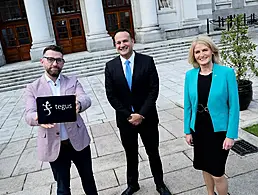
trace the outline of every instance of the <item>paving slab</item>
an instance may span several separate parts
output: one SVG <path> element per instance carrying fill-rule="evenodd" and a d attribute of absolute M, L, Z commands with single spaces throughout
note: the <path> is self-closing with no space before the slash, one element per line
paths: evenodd
<path fill-rule="evenodd" d="M 94 138 L 101 136 L 108 135 L 114 133 L 114 131 L 110 123 L 104 123 L 96 125 L 91 125 L 91 131 Z"/>
<path fill-rule="evenodd" d="M 51 168 L 49 162 L 42 162 L 41 170 L 42 168 L 42 170 L 49 169 Z"/>
<path fill-rule="evenodd" d="M 29 139 L 33 137 L 33 135 L 31 134 L 25 134 L 27 135 L 22 135 L 14 137 L 11 138 L 10 142 L 14 142 L 24 140 L 28 141 Z"/>
<path fill-rule="evenodd" d="M 37 144 L 37 138 L 34 137 L 34 138 L 29 139 L 29 140 L 26 146 L 26 149 L 30 148 L 34 148 L 34 150 L 36 150 Z"/>
<path fill-rule="evenodd" d="M 183 109 L 179 107 L 175 107 L 175 108 L 165 110 L 167 111 L 167 112 L 173 115 L 177 118 L 181 120 L 183 120 L 184 112 L 184 110 Z"/>
<path fill-rule="evenodd" d="M 0 155 L 2 151 L 3 151 L 7 144 L 0 144 Z"/>
<path fill-rule="evenodd" d="M 174 115 L 170 114 L 164 110 L 163 111 L 159 111 L 158 113 L 159 119 L 160 124 L 162 122 L 166 122 L 172 120 L 176 120 L 177 119 Z"/>
<path fill-rule="evenodd" d="M 25 190 L 13 193 L 10 195 L 50 195 L 51 189 L 51 185 L 47 186 L 39 187 L 35 187 L 34 185 L 34 189 Z"/>
<path fill-rule="evenodd" d="M 90 143 L 91 155 L 92 158 L 97 158 L 98 157 L 95 143 L 93 142 Z"/>
<path fill-rule="evenodd" d="M 176 107 L 176 105 L 171 101 L 167 98 L 162 95 L 159 95 L 157 101 L 157 106 L 159 111 L 164 110 Z"/>
<path fill-rule="evenodd" d="M 171 191 L 173 193 L 178 193 L 183 192 L 194 189 L 200 187 L 204 185 L 204 183 L 201 172 L 196 170 L 192 167 L 188 167 L 188 168 L 181 169 L 173 172 L 168 173 L 164 175 L 164 180 Z"/>
<path fill-rule="evenodd" d="M 20 141 L 8 143 L 4 150 L 2 152 L 0 156 L 0 158 L 4 158 L 12 156 L 20 155 L 24 149 L 28 141 L 29 140 L 20 140 Z"/>
<path fill-rule="evenodd" d="M 241 174 L 250 172 L 258 169 L 258 153 L 254 153 L 256 154 L 251 154 L 247 156 L 242 157 L 238 155 L 230 155 L 228 158 L 226 168 L 226 175 L 230 177 L 233 177 Z"/>
<path fill-rule="evenodd" d="M 206 187 L 201 187 L 188 191 L 177 194 L 179 195 L 207 195 L 207 192 Z M 237 195 L 236 193 L 235 195 Z"/>
<path fill-rule="evenodd" d="M 94 175 L 96 183 L 97 188 L 98 190 L 102 190 L 110 188 L 117 187 L 118 185 L 118 183 L 114 170 L 111 169 L 111 170 L 100 172 L 99 172 Z"/>
<path fill-rule="evenodd" d="M 16 165 L 18 161 L 19 157 L 20 156 L 11 156 L 13 157 L 9 157 L 0 159 L 0 179 L 2 178 L 6 178 L 11 176 Z"/>
<path fill-rule="evenodd" d="M 25 181 L 23 189 L 25 190 L 34 189 L 35 187 L 50 186 L 51 186 L 51 184 L 55 182 L 54 179 L 53 174 L 50 168 L 45 170 L 40 171 L 29 173 L 28 173 Z"/>
<path fill-rule="evenodd" d="M 120 186 L 104 190 L 99 191 L 98 194 L 101 195 L 121 195 L 121 193 L 125 190 L 127 186 L 125 185 L 121 185 L 123 186 Z M 137 193 L 134 194 L 137 195 Z"/>
<path fill-rule="evenodd" d="M 123 151 L 123 147 L 121 143 L 115 133 L 113 131 L 113 134 L 108 135 L 95 138 L 95 143 L 98 156 L 102 156 L 114 153 Z"/>
<path fill-rule="evenodd" d="M 187 145 L 184 138 L 177 138 L 179 139 L 170 140 L 165 142 L 161 142 L 159 146 L 160 157 L 161 156 L 163 156 L 186 150 L 187 150 L 191 147 Z M 139 149 L 139 153 L 143 160 L 147 160 L 148 158 L 146 153 L 144 147 L 140 147 Z"/>
<path fill-rule="evenodd" d="M 178 153 L 161 157 L 161 159 L 163 166 L 163 170 L 164 174 L 167 173 L 184 168 L 191 166 L 192 166 L 192 161 L 188 158 L 181 152 L 182 153 Z M 142 180 L 153 177 L 150 169 L 149 161 L 148 161 L 144 160 L 146 161 L 141 161 L 139 164 L 139 180 Z M 115 169 L 115 171 L 120 185 L 122 184 L 126 184 L 126 166 L 125 166 Z"/>
<path fill-rule="evenodd" d="M 125 166 L 126 163 L 125 158 L 125 154 L 124 152 L 121 152 L 117 153 L 100 157 L 96 158 L 97 159 L 92 159 L 93 169 L 94 173 L 107 170 L 114 169 L 118 167 Z"/>
<path fill-rule="evenodd" d="M 71 194 L 74 195 L 85 195 L 85 194 L 82 187 L 80 178 L 78 176 L 77 178 L 71 179 Z M 57 186 L 55 182 L 52 186 L 51 195 L 57 195 L 56 190 L 57 192 Z"/>
<path fill-rule="evenodd" d="M 258 194 L 257 181 L 258 170 L 254 170 L 256 171 L 246 173 L 229 179 L 229 190 L 230 194 L 235 195 L 256 195 Z"/>
<path fill-rule="evenodd" d="M 24 151 L 21 156 L 17 165 L 13 173 L 13 175 L 19 175 L 27 173 L 36 172 L 34 171 L 39 171 L 41 168 L 42 162 L 38 161 L 37 156 L 37 150 L 36 152 L 35 148 L 31 148 L 24 150 Z"/>
<path fill-rule="evenodd" d="M 178 138 L 181 137 L 185 136 L 184 132 L 183 131 L 183 121 L 179 120 L 173 120 L 165 122 L 160 122 L 160 125 L 164 127 L 167 130 L 174 136 Z"/>
<path fill-rule="evenodd" d="M 159 133 L 159 141 L 162 142 L 170 140 L 175 139 L 175 136 L 168 131 L 163 127 L 159 125 L 158 127 Z"/>
<path fill-rule="evenodd" d="M 12 177 L 4 179 L 0 179 L 0 193 L 1 195 L 6 194 L 12 193 L 13 192 L 17 192 L 22 190 L 26 175 L 22 175 L 20 176 Z"/>

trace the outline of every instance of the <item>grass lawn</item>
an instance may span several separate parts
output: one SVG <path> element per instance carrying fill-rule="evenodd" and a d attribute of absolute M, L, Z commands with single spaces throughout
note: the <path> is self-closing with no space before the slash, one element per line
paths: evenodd
<path fill-rule="evenodd" d="M 244 128 L 244 130 L 258 137 L 258 124 L 257 124 Z"/>

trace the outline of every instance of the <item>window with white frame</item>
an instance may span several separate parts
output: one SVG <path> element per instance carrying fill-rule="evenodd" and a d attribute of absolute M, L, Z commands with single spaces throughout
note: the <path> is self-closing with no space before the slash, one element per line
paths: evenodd
<path fill-rule="evenodd" d="M 160 10 L 163 8 L 173 8 L 173 0 L 158 0 L 159 11 Z"/>
<path fill-rule="evenodd" d="M 216 3 L 225 3 L 232 2 L 232 0 L 216 0 Z"/>

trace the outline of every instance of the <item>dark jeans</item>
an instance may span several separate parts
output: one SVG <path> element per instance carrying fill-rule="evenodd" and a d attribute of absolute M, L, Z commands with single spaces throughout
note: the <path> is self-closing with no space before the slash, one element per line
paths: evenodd
<path fill-rule="evenodd" d="M 62 142 L 59 155 L 57 159 L 54 162 L 50 162 L 50 163 L 54 177 L 57 183 L 57 195 L 71 195 L 70 188 L 70 173 L 71 161 L 74 161 L 73 162 L 77 168 L 79 174 L 81 178 L 82 185 L 84 190 L 87 195 L 97 195 L 97 191 L 93 174 L 92 170 L 92 166 L 90 146 L 88 146 L 81 151 L 76 151 L 68 140 L 64 142 Z"/>
<path fill-rule="evenodd" d="M 138 185 L 138 174 L 139 176 L 138 169 L 138 134 L 140 134 L 143 143 L 147 154 L 148 155 L 151 171 L 154 178 L 155 183 L 158 188 L 164 186 L 163 177 L 163 173 L 161 159 L 160 159 L 158 147 L 159 147 L 159 138 L 158 125 L 146 126 L 141 125 L 137 127 L 128 128 L 124 128 L 120 129 L 121 140 L 126 153 L 127 167 L 127 184 L 132 186 Z"/>

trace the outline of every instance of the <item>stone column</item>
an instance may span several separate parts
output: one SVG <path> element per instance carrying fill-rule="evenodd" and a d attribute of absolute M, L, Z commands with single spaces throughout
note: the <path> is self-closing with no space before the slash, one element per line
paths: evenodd
<path fill-rule="evenodd" d="M 86 34 L 87 47 L 88 51 L 96 51 L 114 48 L 113 43 L 113 41 L 109 34 L 107 33 L 104 14 L 102 0 L 82 0 L 84 1 L 80 1 L 85 4 L 84 5 L 86 11 L 86 15 L 88 26 L 88 28 Z"/>
<path fill-rule="evenodd" d="M 55 44 L 55 40 L 52 36 L 51 38 L 50 32 L 49 25 L 48 25 L 46 13 L 43 0 L 36 0 L 38 1 L 32 0 L 24 0 L 25 7 L 29 24 L 30 31 L 32 38 L 32 46 L 30 51 L 31 59 L 32 61 L 36 61 L 40 59 L 42 56 L 42 52 L 45 47 L 49 45 Z"/>
<path fill-rule="evenodd" d="M 197 5 L 196 0 L 190 0 L 192 1 L 186 0 L 181 0 L 181 4 L 182 20 L 182 24 L 183 26 L 187 26 L 189 25 L 191 26 L 199 24 L 199 21 L 197 13 Z"/>
<path fill-rule="evenodd" d="M 244 0 L 236 0 L 232 1 L 232 7 L 233 9 L 237 9 L 244 8 L 245 2 Z"/>
<path fill-rule="evenodd" d="M 138 42 L 145 43 L 157 41 L 162 40 L 162 33 L 158 23 L 157 8 L 156 0 L 139 0 L 140 10 L 141 22 L 141 26 L 137 29 L 136 30 L 136 41 Z"/>
<path fill-rule="evenodd" d="M 4 65 L 5 63 L 6 65 L 5 57 L 2 49 L 1 42 L 0 44 L 0 66 Z"/>

